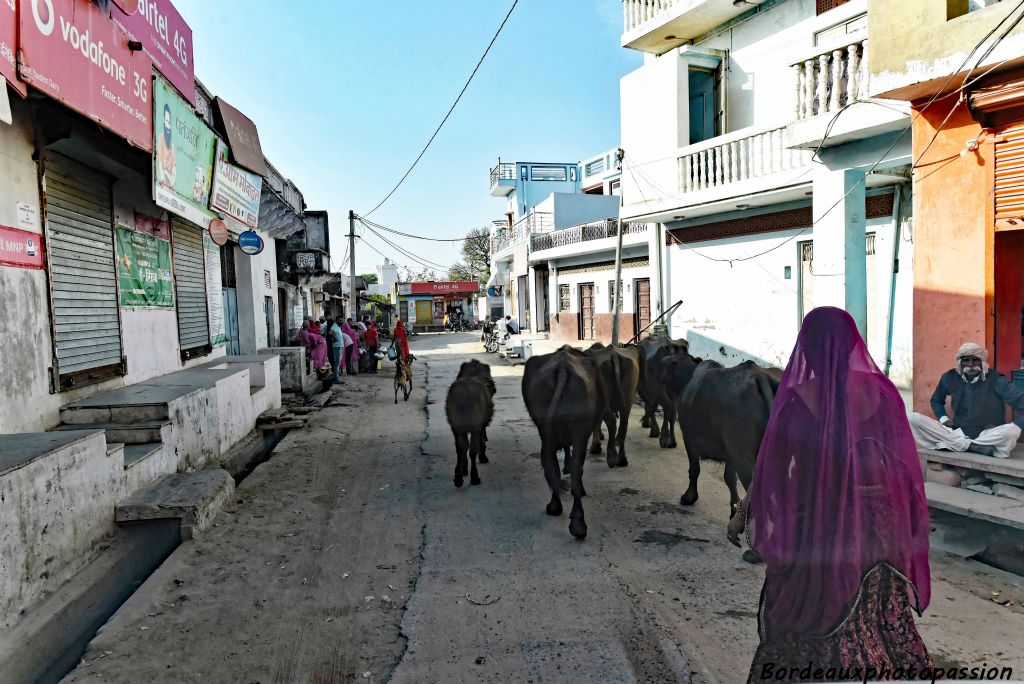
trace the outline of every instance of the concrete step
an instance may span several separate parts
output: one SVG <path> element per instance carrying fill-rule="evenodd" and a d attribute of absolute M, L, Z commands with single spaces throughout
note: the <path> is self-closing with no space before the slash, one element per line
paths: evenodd
<path fill-rule="evenodd" d="M 166 475 L 135 492 L 115 506 L 115 519 L 118 523 L 175 518 L 180 519 L 182 539 L 191 539 L 200 534 L 208 528 L 224 503 L 234 492 L 234 480 L 227 471 L 218 469 Z"/>
<path fill-rule="evenodd" d="M 147 443 L 124 445 L 124 468 L 128 469 L 145 459 L 159 452 L 163 446 L 162 442 L 152 442 Z"/>
<path fill-rule="evenodd" d="M 72 405 L 64 407 L 60 410 L 61 422 L 67 424 L 85 425 L 97 423 L 120 423 L 144 421 L 155 421 L 167 419 L 170 415 L 170 407 L 168 403 L 158 403 L 156 404 L 120 405 L 89 407 Z"/>
<path fill-rule="evenodd" d="M 952 487 L 933 482 L 925 482 L 925 491 L 929 507 L 974 519 L 984 521 L 1019 530 L 1024 530 L 1024 503 L 1012 499 L 980 493 L 956 487 Z"/>
<path fill-rule="evenodd" d="M 164 441 L 165 434 L 170 432 L 171 420 L 140 421 L 127 423 L 98 423 L 85 425 L 79 424 L 62 424 L 53 429 L 58 431 L 91 429 L 97 429 L 105 432 L 108 443 L 114 442 L 128 444 L 144 444 Z"/>
<path fill-rule="evenodd" d="M 968 452 L 959 452 L 925 449 L 919 449 L 920 457 L 929 462 L 970 469 L 1024 479 L 1024 451 L 1019 446 L 1008 458 L 1004 459 L 985 456 Z"/>
<path fill-rule="evenodd" d="M 124 443 L 112 442 L 107 442 L 106 447 L 106 453 L 109 458 L 115 455 L 119 452 L 123 452 L 125 447 Z"/>

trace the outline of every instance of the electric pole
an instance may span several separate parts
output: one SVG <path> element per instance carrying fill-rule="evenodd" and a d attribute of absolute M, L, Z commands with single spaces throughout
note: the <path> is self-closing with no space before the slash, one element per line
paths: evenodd
<path fill-rule="evenodd" d="M 623 235 L 623 229 L 621 216 L 623 203 L 621 189 L 617 222 L 617 242 L 615 264 L 615 273 L 613 299 L 612 346 L 619 345 L 619 323 L 622 295 L 621 279 L 622 265 Z M 621 169 L 624 156 L 624 151 L 620 146 L 615 154 Z"/>
<path fill-rule="evenodd" d="M 349 262 L 350 274 L 350 297 L 351 315 L 353 322 L 357 322 L 358 318 L 358 298 L 356 290 L 355 257 L 355 233 L 354 229 L 355 223 L 355 214 L 353 210 L 349 210 L 349 223 L 350 229 L 349 236 L 349 248 L 350 258 Z"/>

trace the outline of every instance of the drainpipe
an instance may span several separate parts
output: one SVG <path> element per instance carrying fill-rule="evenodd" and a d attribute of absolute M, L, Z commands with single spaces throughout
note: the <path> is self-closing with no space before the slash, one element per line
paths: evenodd
<path fill-rule="evenodd" d="M 620 305 L 622 298 L 622 283 L 621 279 L 622 265 L 623 235 L 623 229 L 621 216 L 623 204 L 621 192 L 617 222 L 617 242 L 615 264 L 615 276 L 613 298 L 612 345 L 616 347 L 619 343 L 619 323 Z M 624 157 L 624 151 L 620 146 L 616 154 L 620 167 Z"/>
<path fill-rule="evenodd" d="M 903 218 L 901 208 L 904 184 L 898 184 L 894 186 L 893 211 L 894 233 L 894 241 L 889 294 L 889 301 L 887 321 L 886 348 L 884 373 L 888 378 L 892 365 L 892 355 L 894 320 L 894 313 L 898 271 L 899 273 L 899 254 L 901 239 L 901 226 Z"/>

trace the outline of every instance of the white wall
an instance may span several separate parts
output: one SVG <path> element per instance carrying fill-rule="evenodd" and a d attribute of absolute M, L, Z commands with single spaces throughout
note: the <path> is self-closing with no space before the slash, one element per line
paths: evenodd
<path fill-rule="evenodd" d="M 278 309 L 276 252 L 275 241 L 265 232 L 259 230 L 255 231 L 264 239 L 265 248 L 260 254 L 252 256 L 244 254 L 235 246 L 235 255 L 239 328 L 239 348 L 242 355 L 257 353 L 258 350 L 278 344 L 274 339 L 268 342 L 266 316 L 264 310 L 264 297 L 270 296 L 274 301 L 272 328 L 276 331 L 279 327 Z M 268 288 L 265 280 L 265 270 L 270 272 L 270 284 Z"/>
<path fill-rule="evenodd" d="M 672 317 L 670 335 L 689 339 L 693 355 L 732 365 L 749 358 L 763 364 L 785 367 L 798 334 L 799 243 L 811 239 L 811 231 L 795 229 L 760 235 L 710 241 L 688 246 L 666 246 L 666 286 L 669 301 L 683 300 L 683 304 Z M 876 243 L 873 314 L 868 323 L 869 350 L 880 368 L 884 368 L 886 332 L 894 231 L 892 221 L 888 217 L 868 220 L 867 232 L 876 234 Z M 899 387 L 909 387 L 911 379 L 912 309 L 913 289 L 913 245 L 905 234 L 901 243 L 893 341 L 893 367 L 891 378 Z M 777 248 L 752 260 L 729 263 L 710 261 L 696 253 L 718 259 L 735 259 Z M 791 279 L 784 278 L 787 265 L 791 270 Z"/>

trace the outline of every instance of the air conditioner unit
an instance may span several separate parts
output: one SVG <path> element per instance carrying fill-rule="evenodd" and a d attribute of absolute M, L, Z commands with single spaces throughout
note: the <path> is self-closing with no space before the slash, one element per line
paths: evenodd
<path fill-rule="evenodd" d="M 314 302 L 323 302 L 327 300 L 327 295 L 323 292 L 314 292 L 313 294 Z"/>

